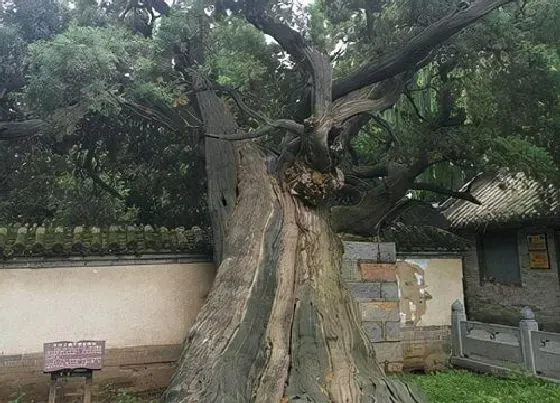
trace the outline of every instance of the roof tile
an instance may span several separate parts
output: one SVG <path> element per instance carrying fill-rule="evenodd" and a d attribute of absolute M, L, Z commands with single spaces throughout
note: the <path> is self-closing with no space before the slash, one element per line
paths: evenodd
<path fill-rule="evenodd" d="M 489 174 L 481 175 L 473 180 L 469 185 L 473 196 L 480 201 L 480 205 L 474 204 L 464 200 L 456 200 L 449 204 L 444 214 L 453 228 L 457 229 L 482 226 L 492 223 L 503 223 L 560 217 L 560 191 L 551 185 L 543 185 L 529 178 L 523 173 L 512 174 L 503 171 L 497 174 Z"/>
<path fill-rule="evenodd" d="M 0 261 L 16 257 L 54 257 L 116 255 L 137 255 L 171 253 L 186 253 L 200 255 L 209 255 L 211 251 L 211 245 L 210 232 L 197 227 L 186 229 L 180 227 L 170 230 L 164 227 L 140 226 L 125 226 L 114 225 L 105 230 L 95 227 L 47 227 L 16 223 L 8 225 L 0 226 Z"/>

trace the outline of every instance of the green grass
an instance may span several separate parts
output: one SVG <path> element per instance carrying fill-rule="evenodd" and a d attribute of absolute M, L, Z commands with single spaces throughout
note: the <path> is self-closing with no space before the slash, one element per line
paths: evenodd
<path fill-rule="evenodd" d="M 538 379 L 519 375 L 504 379 L 489 375 L 472 373 L 467 371 L 453 370 L 426 374 L 406 374 L 398 377 L 415 384 L 427 395 L 429 403 L 526 403 L 560 403 L 560 385 Z"/>
<path fill-rule="evenodd" d="M 164 389 L 148 391 L 149 392 L 139 392 L 133 393 L 120 389 L 114 385 L 108 384 L 102 387 L 98 401 L 101 403 L 156 403 L 160 402 L 164 391 Z"/>

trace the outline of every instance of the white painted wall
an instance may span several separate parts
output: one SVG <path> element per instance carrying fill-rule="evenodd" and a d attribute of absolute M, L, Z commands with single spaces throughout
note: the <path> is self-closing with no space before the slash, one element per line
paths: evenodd
<path fill-rule="evenodd" d="M 399 283 L 401 320 L 408 315 L 409 320 L 413 309 L 416 313 L 415 322 L 416 326 L 434 326 L 451 325 L 451 304 L 458 299 L 463 303 L 463 274 L 461 258 L 409 258 L 397 262 L 397 270 Z M 410 268 L 418 268 L 418 272 L 414 277 L 417 283 L 414 288 L 411 284 L 405 284 L 404 278 L 411 282 Z M 419 294 L 432 296 L 430 298 L 419 298 Z M 418 304 L 426 304 L 423 308 Z M 405 270 L 409 274 L 405 277 Z"/>
<path fill-rule="evenodd" d="M 116 348 L 143 345 L 174 344 L 182 343 L 208 293 L 215 274 L 215 269 L 211 263 L 191 264 L 142 265 L 128 266 L 79 267 L 28 269 L 0 269 L 0 354 L 19 354 L 41 352 L 44 342 L 63 341 L 75 341 L 89 339 L 106 340 L 108 348 Z"/>

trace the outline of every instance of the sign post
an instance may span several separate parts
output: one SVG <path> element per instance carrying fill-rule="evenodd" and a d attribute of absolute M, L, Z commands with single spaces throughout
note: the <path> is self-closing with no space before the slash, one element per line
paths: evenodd
<path fill-rule="evenodd" d="M 49 396 L 49 403 L 54 403 L 56 398 L 56 387 L 59 380 L 65 377 L 80 377 L 85 378 L 85 383 L 83 399 L 83 403 L 91 403 L 92 382 L 93 370 L 101 370 L 105 351 L 105 341 L 80 341 L 76 342 L 62 341 L 61 342 L 45 343 L 43 351 L 44 365 L 43 372 L 50 373 L 51 377 Z"/>

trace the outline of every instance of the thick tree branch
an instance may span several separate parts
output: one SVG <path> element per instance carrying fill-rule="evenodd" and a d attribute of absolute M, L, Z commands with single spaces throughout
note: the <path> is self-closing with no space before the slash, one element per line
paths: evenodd
<path fill-rule="evenodd" d="M 371 85 L 352 92 L 334 101 L 329 111 L 328 117 L 333 120 L 335 124 L 339 125 L 346 120 L 362 113 L 376 113 L 391 107 L 398 99 L 402 91 L 404 79 L 400 76 L 398 76 L 377 84 Z"/>
<path fill-rule="evenodd" d="M 258 0 L 253 0 L 253 6 L 248 8 L 246 15 L 247 21 L 264 33 L 273 37 L 278 44 L 288 53 L 293 57 L 296 63 L 305 62 L 307 56 L 306 51 L 308 47 L 305 40 L 302 35 L 285 24 L 274 21 L 274 19 L 266 14 L 265 5 L 268 1 Z"/>
<path fill-rule="evenodd" d="M 350 232 L 358 235 L 371 236 L 376 232 L 376 227 L 386 214 L 404 197 L 410 186 L 409 168 L 401 164 L 389 163 L 386 167 L 386 174 L 381 181 L 377 181 L 369 180 L 371 186 L 362 194 L 361 199 L 358 204 L 333 206 L 331 209 L 331 219 L 334 227 L 337 232 Z M 377 173 L 373 167 L 370 172 L 372 175 L 382 173 L 383 166 L 379 165 Z"/>
<path fill-rule="evenodd" d="M 245 14 L 247 21 L 253 25 L 262 32 L 273 37 L 286 52 L 291 55 L 295 63 L 305 72 L 309 74 L 312 81 L 312 115 L 319 116 L 324 112 L 331 102 L 332 88 L 332 68 L 329 55 L 322 53 L 310 47 L 301 34 L 285 24 L 275 21 L 273 17 L 269 16 L 266 9 L 269 2 L 266 0 L 252 0 L 247 2 L 248 6 Z"/>
<path fill-rule="evenodd" d="M 295 121 L 287 119 L 278 119 L 280 120 L 273 121 L 253 132 L 234 134 L 213 134 L 209 133 L 205 135 L 207 137 L 226 140 L 232 141 L 252 139 L 262 137 L 271 134 L 274 130 L 281 129 L 285 129 L 290 131 L 298 135 L 302 135 L 304 131 L 304 126 L 295 122 Z"/>
<path fill-rule="evenodd" d="M 400 140 L 397 134 L 394 129 L 388 121 L 377 114 L 370 114 L 371 118 L 381 127 L 386 130 L 393 140 L 397 145 L 400 145 Z"/>
<path fill-rule="evenodd" d="M 103 190 L 112 196 L 123 201 L 124 197 L 118 191 L 108 184 L 101 179 L 94 166 L 94 157 L 95 159 L 93 148 L 87 151 L 86 160 L 84 164 L 84 168 L 87 174 L 92 180 L 98 186 Z"/>
<path fill-rule="evenodd" d="M 352 167 L 352 174 L 359 177 L 364 178 L 376 178 L 383 177 L 388 175 L 388 166 L 384 163 L 374 165 L 368 165 L 356 166 Z"/>
<path fill-rule="evenodd" d="M 479 205 L 482 203 L 474 197 L 470 192 L 466 191 L 454 191 L 435 184 L 420 182 L 414 182 L 410 187 L 410 189 L 415 190 L 423 190 L 432 192 L 453 197 L 453 198 L 465 200 Z"/>
<path fill-rule="evenodd" d="M 46 127 L 46 123 L 42 120 L 38 119 L 28 119 L 30 120 L 16 121 L 0 121 L 0 140 L 12 140 L 31 137 L 40 133 Z"/>
<path fill-rule="evenodd" d="M 455 34 L 495 9 L 512 1 L 513 0 L 476 0 L 464 9 L 453 13 L 432 24 L 410 40 L 398 50 L 387 52 L 385 56 L 360 69 L 348 77 L 337 81 L 333 87 L 333 99 L 339 98 L 351 92 L 371 84 L 385 80 L 410 69 L 421 65 L 426 62 L 429 55 L 432 50 Z"/>
<path fill-rule="evenodd" d="M 370 120 L 371 118 L 370 114 L 363 114 L 357 115 L 345 121 L 340 127 L 340 133 L 338 136 L 339 145 L 343 148 L 337 152 L 342 155 L 347 152 L 350 156 L 353 164 L 358 164 L 359 156 L 356 151 L 352 146 L 352 142 L 351 141 Z"/>
<path fill-rule="evenodd" d="M 171 114 L 168 115 L 154 107 L 143 105 L 130 100 L 126 100 L 123 105 L 127 108 L 126 109 L 140 118 L 143 119 L 151 120 L 172 131 L 179 131 L 184 130 L 185 127 L 192 128 L 196 128 L 201 127 L 198 125 L 193 125 L 185 119 L 181 119 L 178 122 L 174 121 L 175 116 Z M 196 123 L 200 123 L 199 119 Z"/>
<path fill-rule="evenodd" d="M 305 121 L 306 133 L 311 134 L 304 138 L 303 146 L 306 147 L 306 153 L 309 162 L 318 171 L 325 172 L 329 170 L 332 164 L 331 151 L 329 147 L 329 137 L 332 132 L 340 132 L 347 126 L 346 122 L 365 113 L 376 112 L 389 108 L 396 102 L 402 90 L 404 80 L 402 74 L 396 77 L 352 92 L 330 104 L 323 114 L 309 118 Z M 345 142 L 348 143 L 348 137 Z"/>

